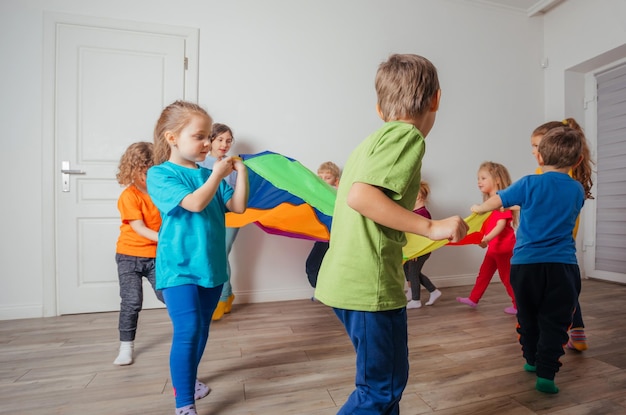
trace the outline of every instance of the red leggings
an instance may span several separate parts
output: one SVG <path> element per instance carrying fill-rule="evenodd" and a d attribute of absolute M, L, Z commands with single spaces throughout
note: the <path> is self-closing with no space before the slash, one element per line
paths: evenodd
<path fill-rule="evenodd" d="M 479 302 L 487 288 L 496 270 L 498 271 L 501 280 L 506 290 L 512 301 L 513 307 L 517 308 L 512 288 L 510 282 L 510 272 L 511 266 L 510 262 L 513 252 L 493 253 L 488 248 L 482 263 L 474 286 L 469 296 L 470 300 L 476 303 Z"/>

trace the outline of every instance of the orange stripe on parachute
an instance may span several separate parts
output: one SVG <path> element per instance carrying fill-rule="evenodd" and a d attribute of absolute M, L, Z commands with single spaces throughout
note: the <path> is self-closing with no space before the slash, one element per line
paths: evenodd
<path fill-rule="evenodd" d="M 242 214 L 235 214 L 231 212 L 226 214 L 226 226 L 238 228 L 253 222 L 257 222 L 266 227 L 293 233 L 295 228 L 301 234 L 314 237 L 321 240 L 329 240 L 329 234 L 325 225 L 320 222 L 313 208 L 309 204 L 304 204 L 296 206 L 288 203 L 282 203 L 277 206 L 269 210 L 265 209 L 249 208 Z"/>

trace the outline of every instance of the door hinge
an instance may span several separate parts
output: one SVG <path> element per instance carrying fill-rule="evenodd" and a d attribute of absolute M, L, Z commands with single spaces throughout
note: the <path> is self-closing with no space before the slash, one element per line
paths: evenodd
<path fill-rule="evenodd" d="M 187 70 L 188 70 L 188 59 L 186 56 L 184 59 L 184 69 Z"/>
<path fill-rule="evenodd" d="M 588 109 L 589 103 L 596 102 L 597 98 L 597 96 L 595 95 L 589 98 L 587 97 L 584 98 L 583 103 L 583 109 Z"/>

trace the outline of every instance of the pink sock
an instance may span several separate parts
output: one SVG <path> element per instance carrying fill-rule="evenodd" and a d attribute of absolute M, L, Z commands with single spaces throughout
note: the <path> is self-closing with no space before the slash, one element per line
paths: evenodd
<path fill-rule="evenodd" d="M 477 307 L 477 303 L 474 302 L 468 298 L 464 297 L 457 297 L 456 300 L 460 303 L 467 305 L 473 308 Z"/>

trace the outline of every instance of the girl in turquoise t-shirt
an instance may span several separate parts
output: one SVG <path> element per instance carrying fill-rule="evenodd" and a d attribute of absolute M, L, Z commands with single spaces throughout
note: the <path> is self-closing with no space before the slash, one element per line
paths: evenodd
<path fill-rule="evenodd" d="M 225 215 L 227 211 L 243 213 L 247 207 L 248 191 L 247 171 L 240 158 L 226 157 L 215 163 L 212 171 L 196 165 L 205 159 L 210 149 L 211 118 L 204 109 L 193 103 L 176 101 L 163 110 L 155 128 L 154 166 L 148 170 L 147 182 L 149 194 L 162 216 L 156 260 L 156 274 L 157 288 L 161 289 L 174 328 L 170 358 L 170 369 L 176 404 L 176 414 L 196 415 L 195 400 L 202 398 L 210 392 L 210 388 L 197 379 L 197 369 L 207 342 L 212 315 L 219 299 L 223 284 L 226 280 Z M 237 185 L 234 191 L 224 180 L 233 170 L 237 170 Z"/>

